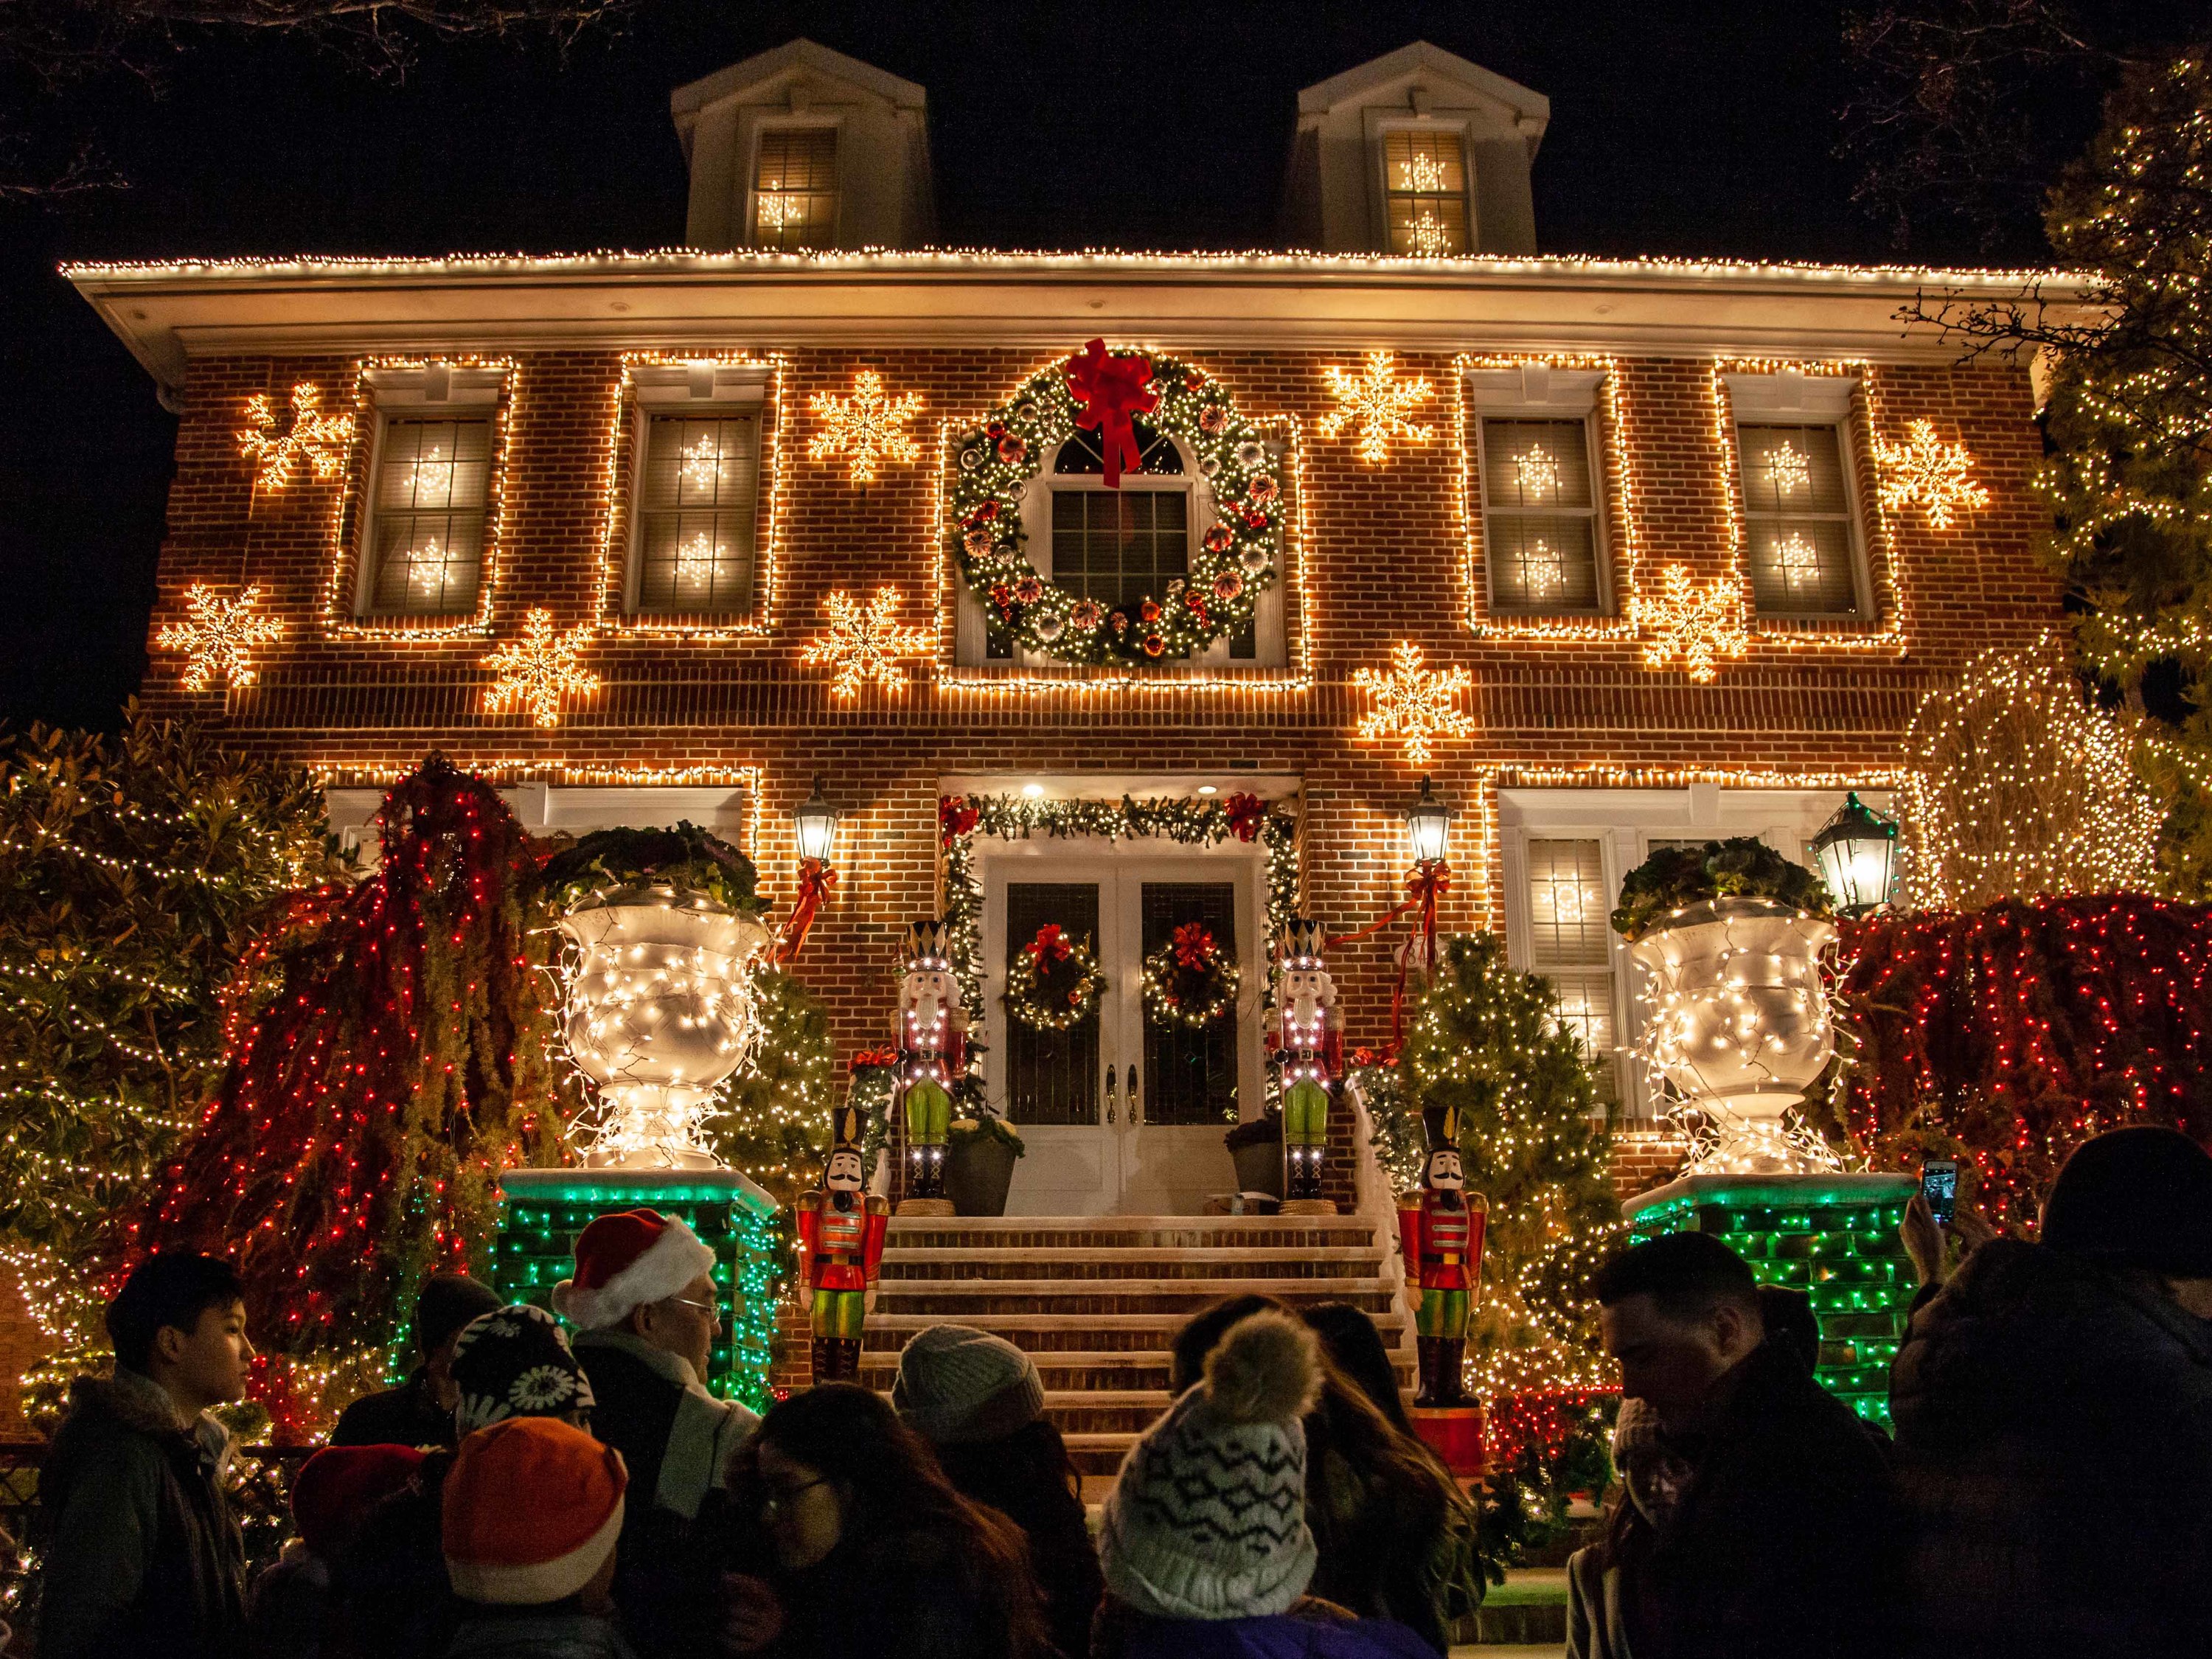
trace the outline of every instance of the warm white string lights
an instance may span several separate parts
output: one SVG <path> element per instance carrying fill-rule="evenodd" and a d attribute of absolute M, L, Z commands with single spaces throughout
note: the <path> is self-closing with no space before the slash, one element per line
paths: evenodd
<path fill-rule="evenodd" d="M 195 584 L 185 591 L 188 621 L 164 625 L 155 635 L 158 647 L 187 653 L 181 680 L 188 690 L 206 692 L 219 680 L 237 688 L 251 687 L 258 677 L 251 659 L 253 647 L 281 639 L 284 630 L 281 619 L 258 613 L 261 587 L 253 584 L 227 598 L 204 584 Z"/>

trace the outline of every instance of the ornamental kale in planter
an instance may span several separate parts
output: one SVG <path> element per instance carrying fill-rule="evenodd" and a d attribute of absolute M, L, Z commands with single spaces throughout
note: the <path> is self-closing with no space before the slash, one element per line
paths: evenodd
<path fill-rule="evenodd" d="M 1613 929 L 1632 942 L 1666 923 L 1678 910 L 1720 898 L 1738 897 L 1769 900 L 1823 918 L 1832 915 L 1832 897 L 1817 873 L 1786 858 L 1755 837 L 1736 837 L 1692 847 L 1659 848 L 1623 881 L 1620 904 L 1610 916 Z"/>
<path fill-rule="evenodd" d="M 977 1117 L 952 1120 L 948 1127 L 948 1146 L 956 1149 L 967 1141 L 990 1140 L 1008 1146 L 1016 1158 L 1025 1156 L 1025 1143 L 1017 1129 L 1004 1119 L 987 1114 Z"/>
<path fill-rule="evenodd" d="M 704 894 L 733 911 L 755 915 L 766 908 L 755 893 L 756 874 L 752 862 L 735 848 L 704 829 L 683 821 L 672 829 L 616 828 L 593 832 L 556 851 L 540 872 L 540 890 L 550 905 L 564 912 L 593 894 L 654 885 L 665 885 Z"/>

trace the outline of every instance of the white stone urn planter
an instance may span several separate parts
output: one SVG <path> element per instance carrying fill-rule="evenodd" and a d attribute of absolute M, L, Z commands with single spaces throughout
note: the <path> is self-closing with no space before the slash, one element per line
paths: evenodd
<path fill-rule="evenodd" d="M 572 1055 L 600 1097 L 596 1134 L 584 1162 L 592 1168 L 713 1170 L 721 1165 L 704 1143 L 699 1126 L 716 1090 L 743 1061 L 754 1033 L 749 969 L 772 939 L 764 925 L 698 892 L 666 886 L 641 886 L 591 895 L 571 908 L 557 925 L 574 949 L 567 974 L 565 1035 Z"/>
<path fill-rule="evenodd" d="M 1711 1172 L 1781 1173 L 1815 1168 L 1784 1130 L 1784 1117 L 1824 1070 L 1833 1052 L 1833 1034 L 1820 958 L 1838 936 L 1833 923 L 1769 899 L 1725 897 L 1685 908 L 1631 945 L 1632 956 L 1644 973 L 1652 1006 L 1644 1038 L 1646 1062 L 1680 1092 L 1685 1104 L 1710 1113 L 1718 1127 L 1719 1141 L 1694 1167 Z"/>

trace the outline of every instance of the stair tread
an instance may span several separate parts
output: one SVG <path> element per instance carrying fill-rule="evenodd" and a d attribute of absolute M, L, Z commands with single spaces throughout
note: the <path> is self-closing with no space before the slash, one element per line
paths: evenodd
<path fill-rule="evenodd" d="M 1199 1261 L 1379 1261 L 1384 1254 L 1380 1246 L 1287 1246 L 1257 1249 L 1225 1244 L 1221 1246 L 1140 1246 L 1042 1247 L 1006 1246 L 887 1247 L 881 1258 L 885 1265 L 907 1262 L 956 1263 L 992 1261 L 1084 1263 L 1097 1261 L 1133 1262 Z"/>
<path fill-rule="evenodd" d="M 1210 1292 L 1222 1296 L 1252 1293 L 1380 1292 L 1391 1288 L 1378 1278 L 1347 1277 L 1273 1279 L 1058 1279 L 945 1280 L 904 1279 L 885 1273 L 879 1281 L 879 1293 L 886 1298 L 896 1292 L 933 1295 L 1106 1295 L 1124 1296 L 1158 1292 L 1192 1295 Z"/>
<path fill-rule="evenodd" d="M 1332 1216 L 1152 1215 L 952 1217 L 892 1216 L 889 1222 L 890 1231 L 939 1230 L 957 1231 L 1094 1231 L 1193 1229 L 1248 1231 L 1272 1230 L 1372 1230 L 1374 1222 L 1360 1215 L 1341 1213 Z"/>
<path fill-rule="evenodd" d="M 1096 1328 L 1179 1330 L 1188 1320 L 1188 1312 L 1173 1310 L 1163 1312 L 1110 1313 L 982 1313 L 963 1316 L 963 1322 L 986 1329 L 1031 1327 L 1044 1329 Z M 868 1328 L 916 1330 L 945 1322 L 944 1315 L 881 1312 L 869 1315 Z M 1370 1316 L 1380 1325 L 1403 1327 L 1409 1316 L 1395 1310 Z"/>
<path fill-rule="evenodd" d="M 1044 1390 L 1046 1409 L 1130 1407 L 1165 1408 L 1176 1396 L 1168 1389 Z"/>

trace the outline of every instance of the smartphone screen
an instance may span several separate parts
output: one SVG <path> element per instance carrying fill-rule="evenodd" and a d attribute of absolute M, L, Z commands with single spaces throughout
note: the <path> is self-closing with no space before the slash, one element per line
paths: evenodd
<path fill-rule="evenodd" d="M 1954 1211 L 1958 1175 L 1958 1162 L 1948 1159 L 1933 1159 L 1924 1162 L 1921 1179 L 1921 1190 L 1934 1218 L 1938 1223 L 1948 1224 L 1952 1220 Z"/>

